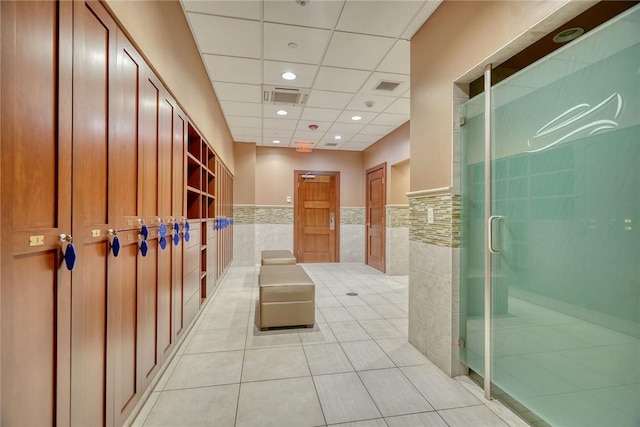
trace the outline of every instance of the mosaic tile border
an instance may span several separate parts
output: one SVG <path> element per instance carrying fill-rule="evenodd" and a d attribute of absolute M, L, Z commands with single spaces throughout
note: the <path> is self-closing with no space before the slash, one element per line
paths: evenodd
<path fill-rule="evenodd" d="M 460 248 L 460 195 L 449 193 L 439 193 L 437 194 L 417 194 L 409 200 L 410 211 L 409 240 L 420 242 L 446 247 L 455 248 Z M 434 212 L 434 223 L 428 224 L 427 219 L 428 211 L 431 207 Z"/>
<path fill-rule="evenodd" d="M 396 228 L 409 227 L 410 219 L 410 205 L 386 205 L 386 226 L 390 228 Z"/>
<path fill-rule="evenodd" d="M 241 225 L 262 224 L 293 224 L 294 220 L 294 210 L 293 206 L 270 206 L 248 205 L 236 205 L 234 208 L 234 218 L 235 224 Z M 365 207 L 340 207 L 340 225 L 365 225 Z"/>
<path fill-rule="evenodd" d="M 340 225 L 365 225 L 365 207 L 340 207 Z"/>

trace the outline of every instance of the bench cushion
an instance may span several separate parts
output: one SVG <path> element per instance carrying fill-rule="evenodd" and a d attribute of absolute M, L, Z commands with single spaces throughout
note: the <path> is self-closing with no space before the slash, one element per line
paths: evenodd
<path fill-rule="evenodd" d="M 259 279 L 260 295 L 260 329 L 283 326 L 313 325 L 315 316 L 315 285 L 300 265 L 266 265 L 261 267 Z"/>
<path fill-rule="evenodd" d="M 261 253 L 261 265 L 281 265 L 296 264 L 297 261 L 290 250 L 263 250 Z"/>

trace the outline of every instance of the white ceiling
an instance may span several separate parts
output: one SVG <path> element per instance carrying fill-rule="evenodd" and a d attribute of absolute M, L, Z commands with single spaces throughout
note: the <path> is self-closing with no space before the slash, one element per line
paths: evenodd
<path fill-rule="evenodd" d="M 307 0 L 304 6 L 293 0 L 182 0 L 183 7 L 234 140 L 266 146 L 291 147 L 302 141 L 313 143 L 314 149 L 363 150 L 409 120 L 409 40 L 437 7 L 442 0 Z M 296 106 L 275 105 L 262 102 L 262 85 L 310 89 L 310 96 L 305 104 Z M 381 80 L 401 83 L 392 91 L 374 90 Z M 281 76 L 287 70 L 298 75 L 294 81 L 284 80 Z M 276 115 L 277 110 L 287 110 L 287 116 Z M 357 122 L 351 119 L 356 115 L 363 118 Z M 310 130 L 309 125 L 317 125 L 317 130 Z"/>

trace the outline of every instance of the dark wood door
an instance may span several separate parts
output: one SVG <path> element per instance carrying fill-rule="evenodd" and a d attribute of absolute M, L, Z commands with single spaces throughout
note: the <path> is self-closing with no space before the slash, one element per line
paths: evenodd
<path fill-rule="evenodd" d="M 74 2 L 73 101 L 72 210 L 71 214 L 73 242 L 77 250 L 77 261 L 72 277 L 71 332 L 71 425 L 101 425 L 111 418 L 106 409 L 107 385 L 107 297 L 109 286 L 109 260 L 110 248 L 107 230 L 115 228 L 115 224 L 110 222 L 109 203 L 115 195 L 115 188 L 109 174 L 118 172 L 109 167 L 109 162 L 114 154 L 113 140 L 115 120 L 114 84 L 115 78 L 117 25 L 99 3 Z"/>
<path fill-rule="evenodd" d="M 297 190 L 295 209 L 294 249 L 298 262 L 339 262 L 339 172 L 310 172 L 296 171 L 295 175 Z"/>
<path fill-rule="evenodd" d="M 385 221 L 386 189 L 385 187 L 386 175 L 386 163 L 367 169 L 366 186 L 366 264 L 385 273 L 385 232 L 386 234 Z"/>
<path fill-rule="evenodd" d="M 0 389 L 1 424 L 9 426 L 46 425 L 69 425 L 70 392 L 69 388 L 71 275 L 62 262 L 60 234 L 71 234 L 71 139 L 72 15 L 72 2 L 4 2 L 0 4 L 1 49 L 0 90 L 2 125 L 0 129 L 1 188 L 0 215 L 1 222 L 0 331 Z"/>

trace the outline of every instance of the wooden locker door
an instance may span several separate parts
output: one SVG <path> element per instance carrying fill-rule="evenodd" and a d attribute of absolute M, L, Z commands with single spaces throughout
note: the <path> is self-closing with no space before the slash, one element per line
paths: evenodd
<path fill-rule="evenodd" d="M 72 4 L 68 2 L 4 2 L 0 2 L 0 65 L 1 126 L 0 131 L 1 190 L 0 205 L 1 228 L 0 323 L 0 393 L 1 423 L 8 426 L 35 425 L 69 425 L 70 381 L 70 294 L 71 274 L 63 265 L 59 235 L 71 233 L 71 199 L 70 162 L 71 150 Z"/>
<path fill-rule="evenodd" d="M 370 266 L 379 270 L 385 272 L 385 237 L 386 232 L 385 223 L 386 190 L 385 191 L 386 173 L 386 163 L 385 163 L 366 170 L 366 258 L 365 263 Z"/>
<path fill-rule="evenodd" d="M 158 327 L 157 323 L 158 309 L 158 242 L 157 235 L 158 205 L 158 150 L 160 94 L 160 84 L 147 66 L 145 66 L 140 86 L 140 93 L 139 112 L 140 116 L 139 139 L 139 165 L 138 186 L 139 196 L 138 203 L 139 215 L 145 222 L 149 229 L 148 246 L 148 255 L 139 257 L 138 274 L 139 300 L 138 311 L 139 333 L 138 338 L 141 342 L 140 355 L 142 365 L 139 373 L 143 387 L 148 386 L 156 372 L 159 365 L 157 348 L 158 340 Z"/>
<path fill-rule="evenodd" d="M 110 229 L 108 208 L 112 190 L 109 184 L 109 161 L 114 121 L 113 79 L 115 75 L 116 55 L 116 24 L 99 3 L 74 2 L 73 99 L 72 234 L 77 253 L 77 263 L 72 275 L 71 334 L 71 425 L 101 425 L 105 423 L 106 407 L 107 339 L 107 312 L 108 268 L 110 247 L 106 230 Z"/>
<path fill-rule="evenodd" d="M 173 159 L 173 182 L 172 215 L 179 224 L 184 220 L 185 214 L 185 144 L 187 132 L 187 122 L 184 114 L 177 106 L 174 113 Z M 181 235 L 177 232 L 178 236 L 178 241 L 177 245 L 172 242 L 173 248 L 173 259 L 172 263 L 173 267 L 172 289 L 173 295 L 173 333 L 176 338 L 180 335 L 184 327 L 183 307 L 184 305 L 184 280 L 183 253 L 184 243 Z"/>
<path fill-rule="evenodd" d="M 110 255 L 109 272 L 110 282 L 108 297 L 108 360 L 112 361 L 107 378 L 107 419 L 112 416 L 114 425 L 122 425 L 138 401 L 143 390 L 137 376 L 139 369 L 139 353 L 137 309 L 138 305 L 138 259 L 139 255 L 138 226 L 138 137 L 139 117 L 138 112 L 141 69 L 144 63 L 141 57 L 129 42 L 124 34 L 119 30 L 117 34 L 116 119 L 115 147 L 110 161 L 118 166 L 116 172 L 109 176 L 116 193 L 109 207 L 111 222 L 115 224 L 121 249 L 118 256 Z"/>
<path fill-rule="evenodd" d="M 175 102 L 171 98 L 164 87 L 161 92 L 162 96 L 159 107 L 158 159 L 158 211 L 161 219 L 167 228 L 167 234 L 173 225 L 172 216 L 172 205 L 173 155 L 172 151 Z M 172 327 L 172 272 L 173 266 L 172 262 L 173 246 L 170 237 L 167 237 L 164 249 L 160 246 L 158 252 L 158 275 L 157 326 L 158 334 L 157 351 L 161 362 L 167 358 L 172 347 L 173 340 Z"/>

